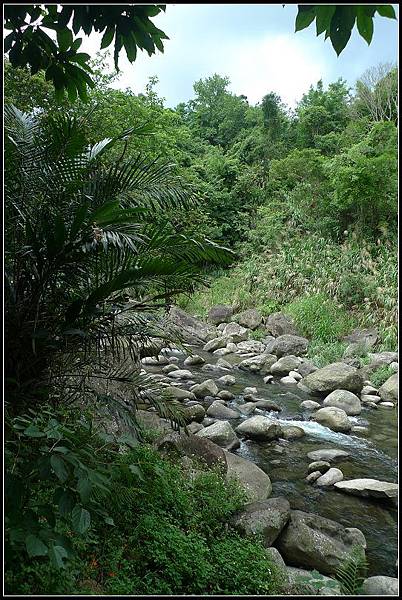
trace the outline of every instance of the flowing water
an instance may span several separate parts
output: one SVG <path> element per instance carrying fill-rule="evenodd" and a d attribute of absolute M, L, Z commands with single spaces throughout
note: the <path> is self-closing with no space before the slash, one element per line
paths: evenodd
<path fill-rule="evenodd" d="M 306 435 L 299 439 L 267 443 L 243 441 L 236 453 L 256 464 L 269 475 L 273 486 L 272 496 L 283 496 L 287 498 L 292 508 L 317 514 L 336 521 L 347 527 L 356 527 L 362 530 L 366 538 L 369 575 L 381 575 L 396 576 L 397 542 L 397 508 L 391 505 L 343 493 L 332 486 L 321 488 L 305 482 L 308 464 L 312 462 L 306 455 L 311 451 L 326 448 L 335 448 L 349 451 L 350 456 L 339 461 L 334 465 L 342 470 L 345 479 L 360 478 L 371 478 L 393 482 L 397 482 L 397 451 L 398 441 L 396 409 L 381 407 L 376 410 L 364 408 L 359 416 L 350 418 L 353 424 L 365 426 L 369 431 L 350 434 L 337 433 L 309 419 L 312 411 L 305 411 L 299 406 L 302 401 L 308 399 L 318 400 L 290 385 L 283 385 L 276 381 L 272 384 L 264 384 L 262 376 L 237 369 L 211 372 L 202 371 L 198 366 L 182 367 L 180 359 L 179 367 L 191 370 L 197 383 L 207 379 L 216 379 L 226 374 L 235 375 L 236 385 L 219 388 L 229 390 L 237 397 L 228 406 L 245 403 L 240 394 L 246 386 L 257 387 L 259 398 L 272 399 L 283 408 L 280 413 L 255 410 L 255 414 L 263 414 L 277 420 L 281 424 L 302 426 Z M 201 355 L 207 363 L 214 364 L 219 357 L 207 353 L 198 348 L 192 348 L 192 352 Z M 222 357 L 235 365 L 242 359 L 234 354 Z M 238 420 L 231 421 L 233 428 L 247 417 L 242 417 Z"/>

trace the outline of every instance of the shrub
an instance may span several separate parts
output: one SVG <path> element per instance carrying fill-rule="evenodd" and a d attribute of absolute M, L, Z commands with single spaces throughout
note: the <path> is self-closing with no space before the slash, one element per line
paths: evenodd
<path fill-rule="evenodd" d="M 337 341 L 333 342 L 328 342 L 316 341 L 312 340 L 309 345 L 307 355 L 317 367 L 321 368 L 332 363 L 341 361 L 347 345 L 346 343 Z"/>
<path fill-rule="evenodd" d="M 376 387 L 380 387 L 390 377 L 396 373 L 391 367 L 387 366 L 382 366 L 373 372 L 369 377 L 372 384 Z"/>

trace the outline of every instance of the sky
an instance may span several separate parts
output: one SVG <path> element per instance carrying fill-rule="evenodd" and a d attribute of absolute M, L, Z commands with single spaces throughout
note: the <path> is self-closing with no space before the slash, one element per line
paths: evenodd
<path fill-rule="evenodd" d="M 149 78 L 156 75 L 159 80 L 156 90 L 159 96 L 165 98 L 165 106 L 173 107 L 194 97 L 193 82 L 217 73 L 230 79 L 229 90 L 237 95 L 244 94 L 251 105 L 258 103 L 267 92 L 275 91 L 289 107 L 293 108 L 310 86 L 322 79 L 325 85 L 341 77 L 353 86 L 357 78 L 368 68 L 380 63 L 397 62 L 398 50 L 398 25 L 397 21 L 378 16 L 374 17 L 374 35 L 370 47 L 354 29 L 348 44 L 338 58 L 329 40 L 325 40 L 323 35 L 316 37 L 315 22 L 303 31 L 294 33 L 294 25 L 298 5 L 238 4 L 168 4 L 165 12 L 152 19 L 155 24 L 171 38 L 165 41 L 165 52 L 150 56 L 144 52 L 138 52 L 136 63 L 130 64 L 123 49 L 120 54 L 119 63 L 121 74 L 112 86 L 121 89 L 131 88 L 136 94 L 144 91 Z M 99 50 L 101 34 L 93 34 L 88 38 L 84 38 L 81 49 L 93 55 Z M 398 5 L 393 6 L 399 18 Z"/>

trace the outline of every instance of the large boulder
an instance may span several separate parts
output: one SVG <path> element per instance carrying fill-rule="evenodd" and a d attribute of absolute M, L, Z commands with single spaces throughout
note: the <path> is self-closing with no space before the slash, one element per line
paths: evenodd
<path fill-rule="evenodd" d="M 305 435 L 305 431 L 301 427 L 295 426 L 291 425 L 293 426 L 282 426 L 282 432 L 281 436 L 282 438 L 287 440 L 298 439 L 304 436 Z"/>
<path fill-rule="evenodd" d="M 398 582 L 398 578 L 396 578 L 385 576 L 375 576 L 367 578 L 363 581 L 362 586 L 361 594 L 369 596 L 383 596 L 385 595 L 398 596 Z"/>
<path fill-rule="evenodd" d="M 240 442 L 233 429 L 228 421 L 218 421 L 201 430 L 196 434 L 198 437 L 207 438 L 224 449 L 230 451 L 240 447 Z"/>
<path fill-rule="evenodd" d="M 343 337 L 343 341 L 349 342 L 351 344 L 361 344 L 366 346 L 370 348 L 374 346 L 378 340 L 378 332 L 374 329 L 355 329 L 352 333 Z"/>
<path fill-rule="evenodd" d="M 259 441 L 269 441 L 281 437 L 282 431 L 281 427 L 277 422 L 262 415 L 257 415 L 244 421 L 236 428 L 236 432 L 247 438 L 253 439 Z"/>
<path fill-rule="evenodd" d="M 318 367 L 313 364 L 312 362 L 307 359 L 303 358 L 301 362 L 297 368 L 297 371 L 303 376 L 301 377 L 305 377 L 311 373 L 317 371 Z"/>
<path fill-rule="evenodd" d="M 190 315 L 174 305 L 170 310 L 169 315 L 169 319 L 179 330 L 186 343 L 199 344 L 208 340 L 216 336 L 216 328 Z"/>
<path fill-rule="evenodd" d="M 291 317 L 287 316 L 280 312 L 276 313 L 272 313 L 265 321 L 265 326 L 268 332 L 277 337 L 283 335 L 294 335 L 298 336 L 299 333 Z"/>
<path fill-rule="evenodd" d="M 232 341 L 232 338 L 229 336 L 220 336 L 212 339 L 207 342 L 203 347 L 203 351 L 213 352 L 219 349 L 222 349 L 226 347 L 226 345 Z"/>
<path fill-rule="evenodd" d="M 264 541 L 263 542 L 266 547 L 270 547 L 283 529 L 290 517 L 290 504 L 284 497 L 277 497 L 255 502 L 246 505 L 243 510 L 238 513 L 233 517 L 232 522 L 236 529 L 244 535 L 262 535 Z"/>
<path fill-rule="evenodd" d="M 249 335 L 249 330 L 243 327 L 239 323 L 231 322 L 226 325 L 223 331 L 223 337 L 231 337 L 230 341 L 236 343 L 242 342 L 247 340 Z"/>
<path fill-rule="evenodd" d="M 257 328 L 262 322 L 262 315 L 258 310 L 254 309 L 248 309 L 238 314 L 233 317 L 233 321 L 234 321 L 245 327 L 253 330 Z"/>
<path fill-rule="evenodd" d="M 339 408 L 345 411 L 346 415 L 355 416 L 360 414 L 362 409 L 360 399 L 356 395 L 351 392 L 344 390 L 338 389 L 330 393 L 324 400 L 323 405 L 326 406 L 331 406 Z"/>
<path fill-rule="evenodd" d="M 170 396 L 180 401 L 189 400 L 195 400 L 196 397 L 194 393 L 190 391 L 181 389 L 181 388 L 174 386 L 169 386 L 164 389 L 165 393 Z"/>
<path fill-rule="evenodd" d="M 210 379 L 199 384 L 195 384 L 191 389 L 191 392 L 193 392 L 197 398 L 203 398 L 207 396 L 216 396 L 219 390 L 214 380 Z"/>
<path fill-rule="evenodd" d="M 337 389 L 342 389 L 356 393 L 360 392 L 363 386 L 363 378 L 357 369 L 342 362 L 330 364 L 306 376 L 303 380 L 303 384 L 314 394 L 327 394 Z"/>
<path fill-rule="evenodd" d="M 177 379 L 184 379 L 182 380 L 188 379 L 186 380 L 192 379 L 193 375 L 190 370 L 181 369 L 177 369 L 179 370 L 175 370 L 168 373 L 168 377 L 170 378 Z"/>
<path fill-rule="evenodd" d="M 225 375 L 216 380 L 218 381 L 217 382 L 221 384 L 226 386 L 229 385 L 234 385 L 236 382 L 235 377 L 231 375 Z"/>
<path fill-rule="evenodd" d="M 255 407 L 263 410 L 280 412 L 282 409 L 277 403 L 272 400 L 268 399 L 264 399 L 252 398 L 255 403 Z"/>
<path fill-rule="evenodd" d="M 395 483 L 366 478 L 356 479 L 341 481 L 335 484 L 336 488 L 341 491 L 350 494 L 364 497 L 368 497 L 377 499 L 394 500 L 398 498 L 398 484 Z"/>
<path fill-rule="evenodd" d="M 333 462 L 338 460 L 342 460 L 347 458 L 351 455 L 346 451 L 338 449 L 331 448 L 329 449 L 321 449 L 314 451 L 309 452 L 307 455 L 308 458 L 314 461 L 320 461 L 320 460 L 324 461 Z"/>
<path fill-rule="evenodd" d="M 205 360 L 201 357 L 198 355 L 189 355 L 184 361 L 184 365 L 188 366 L 204 364 L 205 362 Z"/>
<path fill-rule="evenodd" d="M 169 361 L 167 357 L 163 355 L 159 355 L 156 357 L 145 357 L 141 359 L 141 363 L 145 366 L 160 366 L 167 365 Z"/>
<path fill-rule="evenodd" d="M 207 415 L 212 418 L 228 420 L 226 419 L 235 419 L 240 417 L 240 414 L 236 411 L 228 407 L 221 401 L 217 400 L 210 405 L 207 410 Z"/>
<path fill-rule="evenodd" d="M 275 544 L 287 564 L 318 570 L 321 573 L 330 575 L 338 568 L 342 561 L 348 557 L 354 545 L 360 545 L 364 549 L 366 545 L 364 537 L 361 531 L 354 528 L 346 528 L 336 522 L 317 515 L 292 509 L 288 525 L 279 536 Z"/>
<path fill-rule="evenodd" d="M 186 423 L 190 423 L 194 421 L 201 423 L 205 416 L 205 411 L 204 407 L 200 404 L 191 404 L 193 405 L 183 407 L 183 413 Z"/>
<path fill-rule="evenodd" d="M 327 406 L 327 407 L 319 409 L 312 415 L 311 419 L 312 419 L 336 432 L 340 432 L 347 433 L 351 431 L 352 425 L 345 411 L 339 408 L 331 406 Z"/>
<path fill-rule="evenodd" d="M 371 374 L 381 367 L 390 365 L 393 362 L 398 361 L 398 352 L 393 352 L 385 351 L 378 353 L 368 353 L 369 363 L 362 368 L 363 373 L 366 378 Z"/>
<path fill-rule="evenodd" d="M 329 486 L 334 484 L 343 480 L 343 474 L 341 470 L 336 468 L 330 468 L 327 472 L 319 477 L 316 481 L 316 486 Z"/>
<path fill-rule="evenodd" d="M 218 468 L 225 476 L 228 469 L 227 465 L 226 454 L 222 448 L 205 437 L 202 438 L 197 435 L 192 434 L 188 435 L 173 432 L 162 438 L 157 444 L 158 450 L 175 450 L 181 455 L 191 458 L 195 457 L 203 462 L 210 468 Z"/>
<path fill-rule="evenodd" d="M 379 388 L 378 392 L 382 400 L 388 402 L 398 402 L 398 374 L 396 373 L 389 377 L 385 383 Z"/>
<path fill-rule="evenodd" d="M 242 361 L 238 364 L 238 368 L 244 370 L 255 372 L 261 372 L 264 374 L 270 371 L 271 367 L 276 361 L 276 356 L 269 354 L 263 354 L 265 353 L 246 359 Z"/>
<path fill-rule="evenodd" d="M 305 354 L 307 350 L 309 342 L 306 338 L 298 336 L 288 334 L 284 334 L 275 339 L 269 346 L 269 350 L 278 357 L 289 355 L 296 355 L 296 356 Z"/>
<path fill-rule="evenodd" d="M 212 324 L 217 325 L 224 323 L 226 323 L 230 321 L 233 314 L 233 307 L 226 305 L 214 305 L 208 312 L 207 321 Z"/>
<path fill-rule="evenodd" d="M 272 485 L 269 476 L 256 465 L 252 462 L 234 454 L 229 452 L 225 452 L 227 464 L 227 473 L 226 477 L 229 479 L 236 479 L 243 488 L 246 493 L 249 502 L 267 499 L 271 495 L 272 489 Z"/>
<path fill-rule="evenodd" d="M 271 367 L 271 373 L 275 375 L 283 375 L 288 373 L 293 370 L 298 369 L 299 365 L 301 364 L 302 360 L 301 358 L 293 355 L 287 355 L 289 356 L 284 356 L 278 359 Z"/>

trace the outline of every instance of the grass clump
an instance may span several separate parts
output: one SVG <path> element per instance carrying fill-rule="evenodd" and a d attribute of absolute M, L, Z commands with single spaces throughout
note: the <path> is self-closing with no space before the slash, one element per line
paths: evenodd
<path fill-rule="evenodd" d="M 379 387 L 385 383 L 391 376 L 395 374 L 395 371 L 389 366 L 382 366 L 374 371 L 370 376 L 370 380 L 374 387 Z"/>

